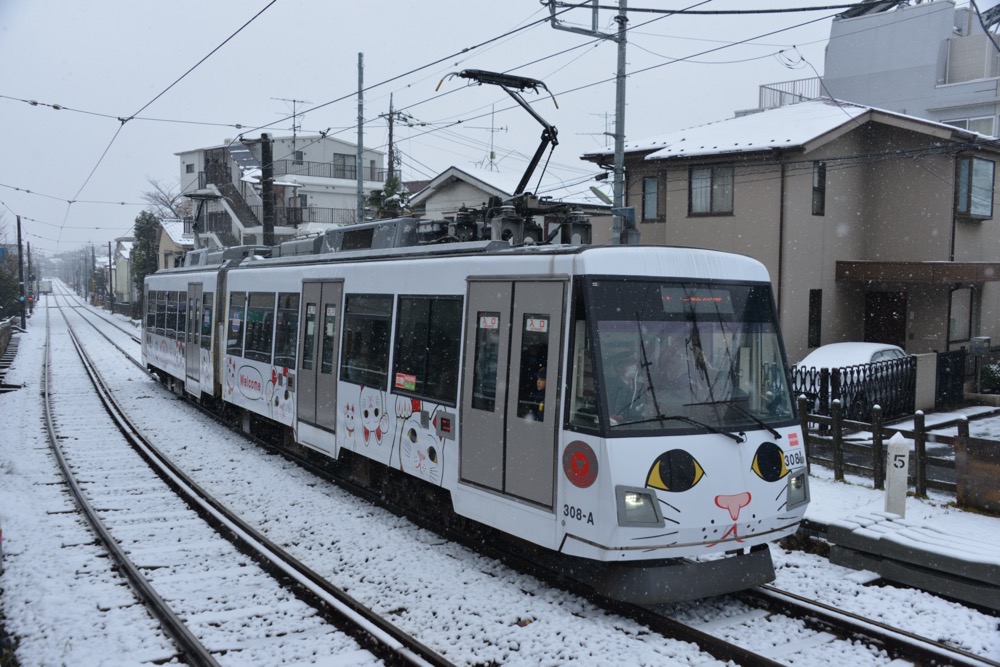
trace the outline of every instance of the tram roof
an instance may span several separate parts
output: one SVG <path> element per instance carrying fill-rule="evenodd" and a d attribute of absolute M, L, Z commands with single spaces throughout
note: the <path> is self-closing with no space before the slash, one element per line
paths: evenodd
<path fill-rule="evenodd" d="M 453 257 L 513 258 L 548 257 L 573 255 L 573 274 L 630 275 L 656 277 L 700 277 L 725 280 L 768 282 L 770 278 L 764 265 L 757 260 L 747 256 L 700 248 L 652 245 L 632 245 L 628 246 L 545 244 L 513 247 L 503 241 L 476 241 L 380 249 L 370 249 L 270 258 L 247 258 L 241 262 L 239 268 L 253 268 L 357 262 L 413 260 Z"/>

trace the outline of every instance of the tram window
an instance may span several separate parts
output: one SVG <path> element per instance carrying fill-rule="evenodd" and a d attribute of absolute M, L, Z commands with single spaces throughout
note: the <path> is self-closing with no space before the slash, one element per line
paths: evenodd
<path fill-rule="evenodd" d="M 456 398 L 459 361 L 459 335 L 462 319 L 462 300 L 457 298 L 400 297 L 394 356 L 395 363 L 393 376 L 395 389 L 421 397 L 453 404 Z"/>
<path fill-rule="evenodd" d="M 245 358 L 268 363 L 271 362 L 274 323 L 275 293 L 250 293 L 248 303 L 246 322 Z"/>
<path fill-rule="evenodd" d="M 207 349 L 211 348 L 212 332 L 213 293 L 203 293 L 203 302 L 201 316 L 201 347 Z"/>
<path fill-rule="evenodd" d="M 587 334 L 586 319 L 577 319 L 574 329 L 572 382 L 570 396 L 570 423 L 575 426 L 586 428 L 595 428 L 598 424 L 597 403 L 593 369 L 593 352 L 590 338 Z"/>
<path fill-rule="evenodd" d="M 162 291 L 156 292 L 156 302 L 155 307 L 156 311 L 155 322 L 156 334 L 163 336 L 166 335 L 166 307 L 167 293 Z"/>
<path fill-rule="evenodd" d="M 520 365 L 517 416 L 533 418 L 537 421 L 544 421 L 544 398 L 547 379 L 546 372 L 548 359 L 550 314 L 526 313 L 523 318 L 522 343 L 520 354 Z"/>
<path fill-rule="evenodd" d="M 378 388 L 385 389 L 388 372 L 388 364 L 392 302 L 392 296 L 370 295 L 348 295 L 346 300 L 341 380 Z"/>
<path fill-rule="evenodd" d="M 232 293 L 229 310 L 229 323 L 227 327 L 227 354 L 242 357 L 245 314 L 246 295 L 243 293 Z"/>
<path fill-rule="evenodd" d="M 186 329 L 188 314 L 190 306 L 186 292 L 177 292 L 177 301 L 176 316 L 177 320 L 176 329 L 176 338 L 181 341 L 186 340 Z"/>
<path fill-rule="evenodd" d="M 296 355 L 299 295 L 295 293 L 279 293 L 278 298 L 278 303 L 276 323 L 274 355 L 274 365 L 295 368 Z"/>
<path fill-rule="evenodd" d="M 321 353 L 321 373 L 329 375 L 333 373 L 334 359 L 334 345 L 336 333 L 336 306 L 332 304 L 327 304 L 324 316 Z"/>
<path fill-rule="evenodd" d="M 156 306 L 157 292 L 153 291 L 147 292 L 145 306 L 146 306 L 145 321 L 147 331 L 154 332 L 156 327 Z"/>
<path fill-rule="evenodd" d="M 168 338 L 177 339 L 176 331 L 178 304 L 178 292 L 167 292 L 166 307 L 165 334 Z"/>
<path fill-rule="evenodd" d="M 501 323 L 499 312 L 478 311 L 477 318 L 475 356 L 473 372 L 472 395 L 471 404 L 473 408 L 491 412 L 495 410 Z"/>
<path fill-rule="evenodd" d="M 313 303 L 307 302 L 305 306 L 305 314 L 302 363 L 301 368 L 304 370 L 313 370 L 314 362 L 314 350 L 316 326 L 317 304 Z"/>

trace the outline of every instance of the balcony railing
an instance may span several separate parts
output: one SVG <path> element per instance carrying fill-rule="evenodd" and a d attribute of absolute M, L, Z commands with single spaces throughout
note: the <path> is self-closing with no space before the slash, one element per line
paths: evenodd
<path fill-rule="evenodd" d="M 356 164 L 336 164 L 332 163 L 286 160 L 274 160 L 274 175 L 296 175 L 353 180 L 356 180 Z M 368 181 L 385 182 L 387 169 L 372 168 L 363 168 L 363 179 Z"/>
<path fill-rule="evenodd" d="M 770 109 L 792 104 L 811 99 L 816 99 L 822 96 L 822 82 L 819 77 L 759 85 L 759 109 Z"/>
<path fill-rule="evenodd" d="M 303 208 L 277 207 L 275 211 L 275 226 L 297 227 L 304 223 L 353 224 L 356 220 L 356 210 L 349 209 L 314 207 Z M 202 212 L 199 233 L 233 233 L 233 220 L 227 211 Z M 193 218 L 187 216 L 184 220 L 184 231 L 187 235 L 192 233 Z M 249 206 L 259 221 L 263 219 L 263 206 Z"/>
<path fill-rule="evenodd" d="M 203 212 L 201 216 L 201 221 L 199 229 L 199 233 L 232 233 L 233 229 L 232 219 L 228 212 L 224 211 Z M 193 217 L 185 217 L 183 221 L 184 225 L 183 229 L 185 234 L 191 234 L 193 231 Z"/>
<path fill-rule="evenodd" d="M 296 227 L 303 223 L 350 224 L 354 223 L 356 219 L 356 210 L 350 209 L 314 207 L 310 206 L 306 208 L 275 208 L 275 225 Z M 258 219 L 262 219 L 263 213 L 261 206 L 251 206 Z"/>

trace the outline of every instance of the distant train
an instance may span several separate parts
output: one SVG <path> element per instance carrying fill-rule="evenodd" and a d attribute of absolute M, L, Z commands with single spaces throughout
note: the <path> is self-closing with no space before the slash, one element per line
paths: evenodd
<path fill-rule="evenodd" d="M 768 543 L 795 533 L 809 499 L 802 435 L 788 390 L 788 372 L 768 274 L 760 263 L 747 257 L 695 248 L 589 245 L 589 226 L 580 212 L 521 196 L 513 205 L 495 206 L 448 221 L 390 220 L 353 225 L 278 247 L 194 251 L 184 267 L 157 272 L 145 280 L 144 363 L 162 378 L 198 400 L 218 402 L 240 415 L 247 430 L 254 424 L 280 425 L 284 438 L 349 466 L 355 477 L 401 496 L 431 497 L 454 516 L 495 528 L 535 547 L 610 598 L 646 603 L 696 598 L 758 585 L 774 578 Z"/>

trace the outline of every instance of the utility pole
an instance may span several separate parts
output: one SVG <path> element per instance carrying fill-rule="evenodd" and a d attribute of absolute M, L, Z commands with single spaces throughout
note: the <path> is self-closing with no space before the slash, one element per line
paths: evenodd
<path fill-rule="evenodd" d="M 36 297 L 36 284 L 35 276 L 32 270 L 32 256 L 30 242 L 25 245 L 27 245 L 28 285 L 27 294 L 28 300 L 29 314 L 33 314 L 34 300 Z"/>
<path fill-rule="evenodd" d="M 262 157 L 261 176 L 261 195 L 263 200 L 262 225 L 263 244 L 267 246 L 274 246 L 274 207 L 273 173 L 274 169 L 273 158 L 273 149 L 270 135 L 266 133 L 261 133 L 261 153 Z"/>
<path fill-rule="evenodd" d="M 22 330 L 26 330 L 27 326 L 26 321 L 26 302 L 24 278 L 24 269 L 22 247 L 21 218 L 19 214 L 16 216 L 17 226 L 18 259 L 19 275 L 19 291 L 20 313 L 20 325 Z"/>
<path fill-rule="evenodd" d="M 357 206 L 356 221 L 360 223 L 364 221 L 365 197 L 363 183 L 363 137 L 364 115 L 363 88 L 364 88 L 363 65 L 363 53 L 358 53 L 358 105 L 357 138 L 356 176 L 357 182 Z"/>
<path fill-rule="evenodd" d="M 96 291 L 96 247 L 91 243 L 91 259 L 88 283 L 88 291 L 90 295 L 91 304 L 96 305 L 97 296 Z"/>
<path fill-rule="evenodd" d="M 388 114 L 381 114 L 380 117 L 387 119 L 388 127 L 388 158 L 387 181 L 391 180 L 396 174 L 396 167 L 400 160 L 398 152 L 395 150 L 394 137 L 394 121 L 398 119 L 405 122 L 413 118 L 407 114 L 394 111 L 393 102 L 393 95 L 390 93 L 390 105 Z"/>
<path fill-rule="evenodd" d="M 113 313 L 114 311 L 114 295 L 112 251 L 110 240 L 108 243 L 108 258 L 109 262 L 108 277 L 109 310 Z"/>
<path fill-rule="evenodd" d="M 634 210 L 630 211 L 624 207 L 624 151 L 625 103 L 627 24 L 627 0 L 619 0 L 619 11 L 615 19 L 618 25 L 617 33 L 605 33 L 598 30 L 599 20 L 599 0 L 589 0 L 592 14 L 591 30 L 564 25 L 557 19 L 556 10 L 557 0 L 547 0 L 550 11 L 550 21 L 553 28 L 617 42 L 616 102 L 614 144 L 613 213 L 614 219 L 611 244 L 633 244 L 639 242 L 639 232 L 634 229 Z"/>

